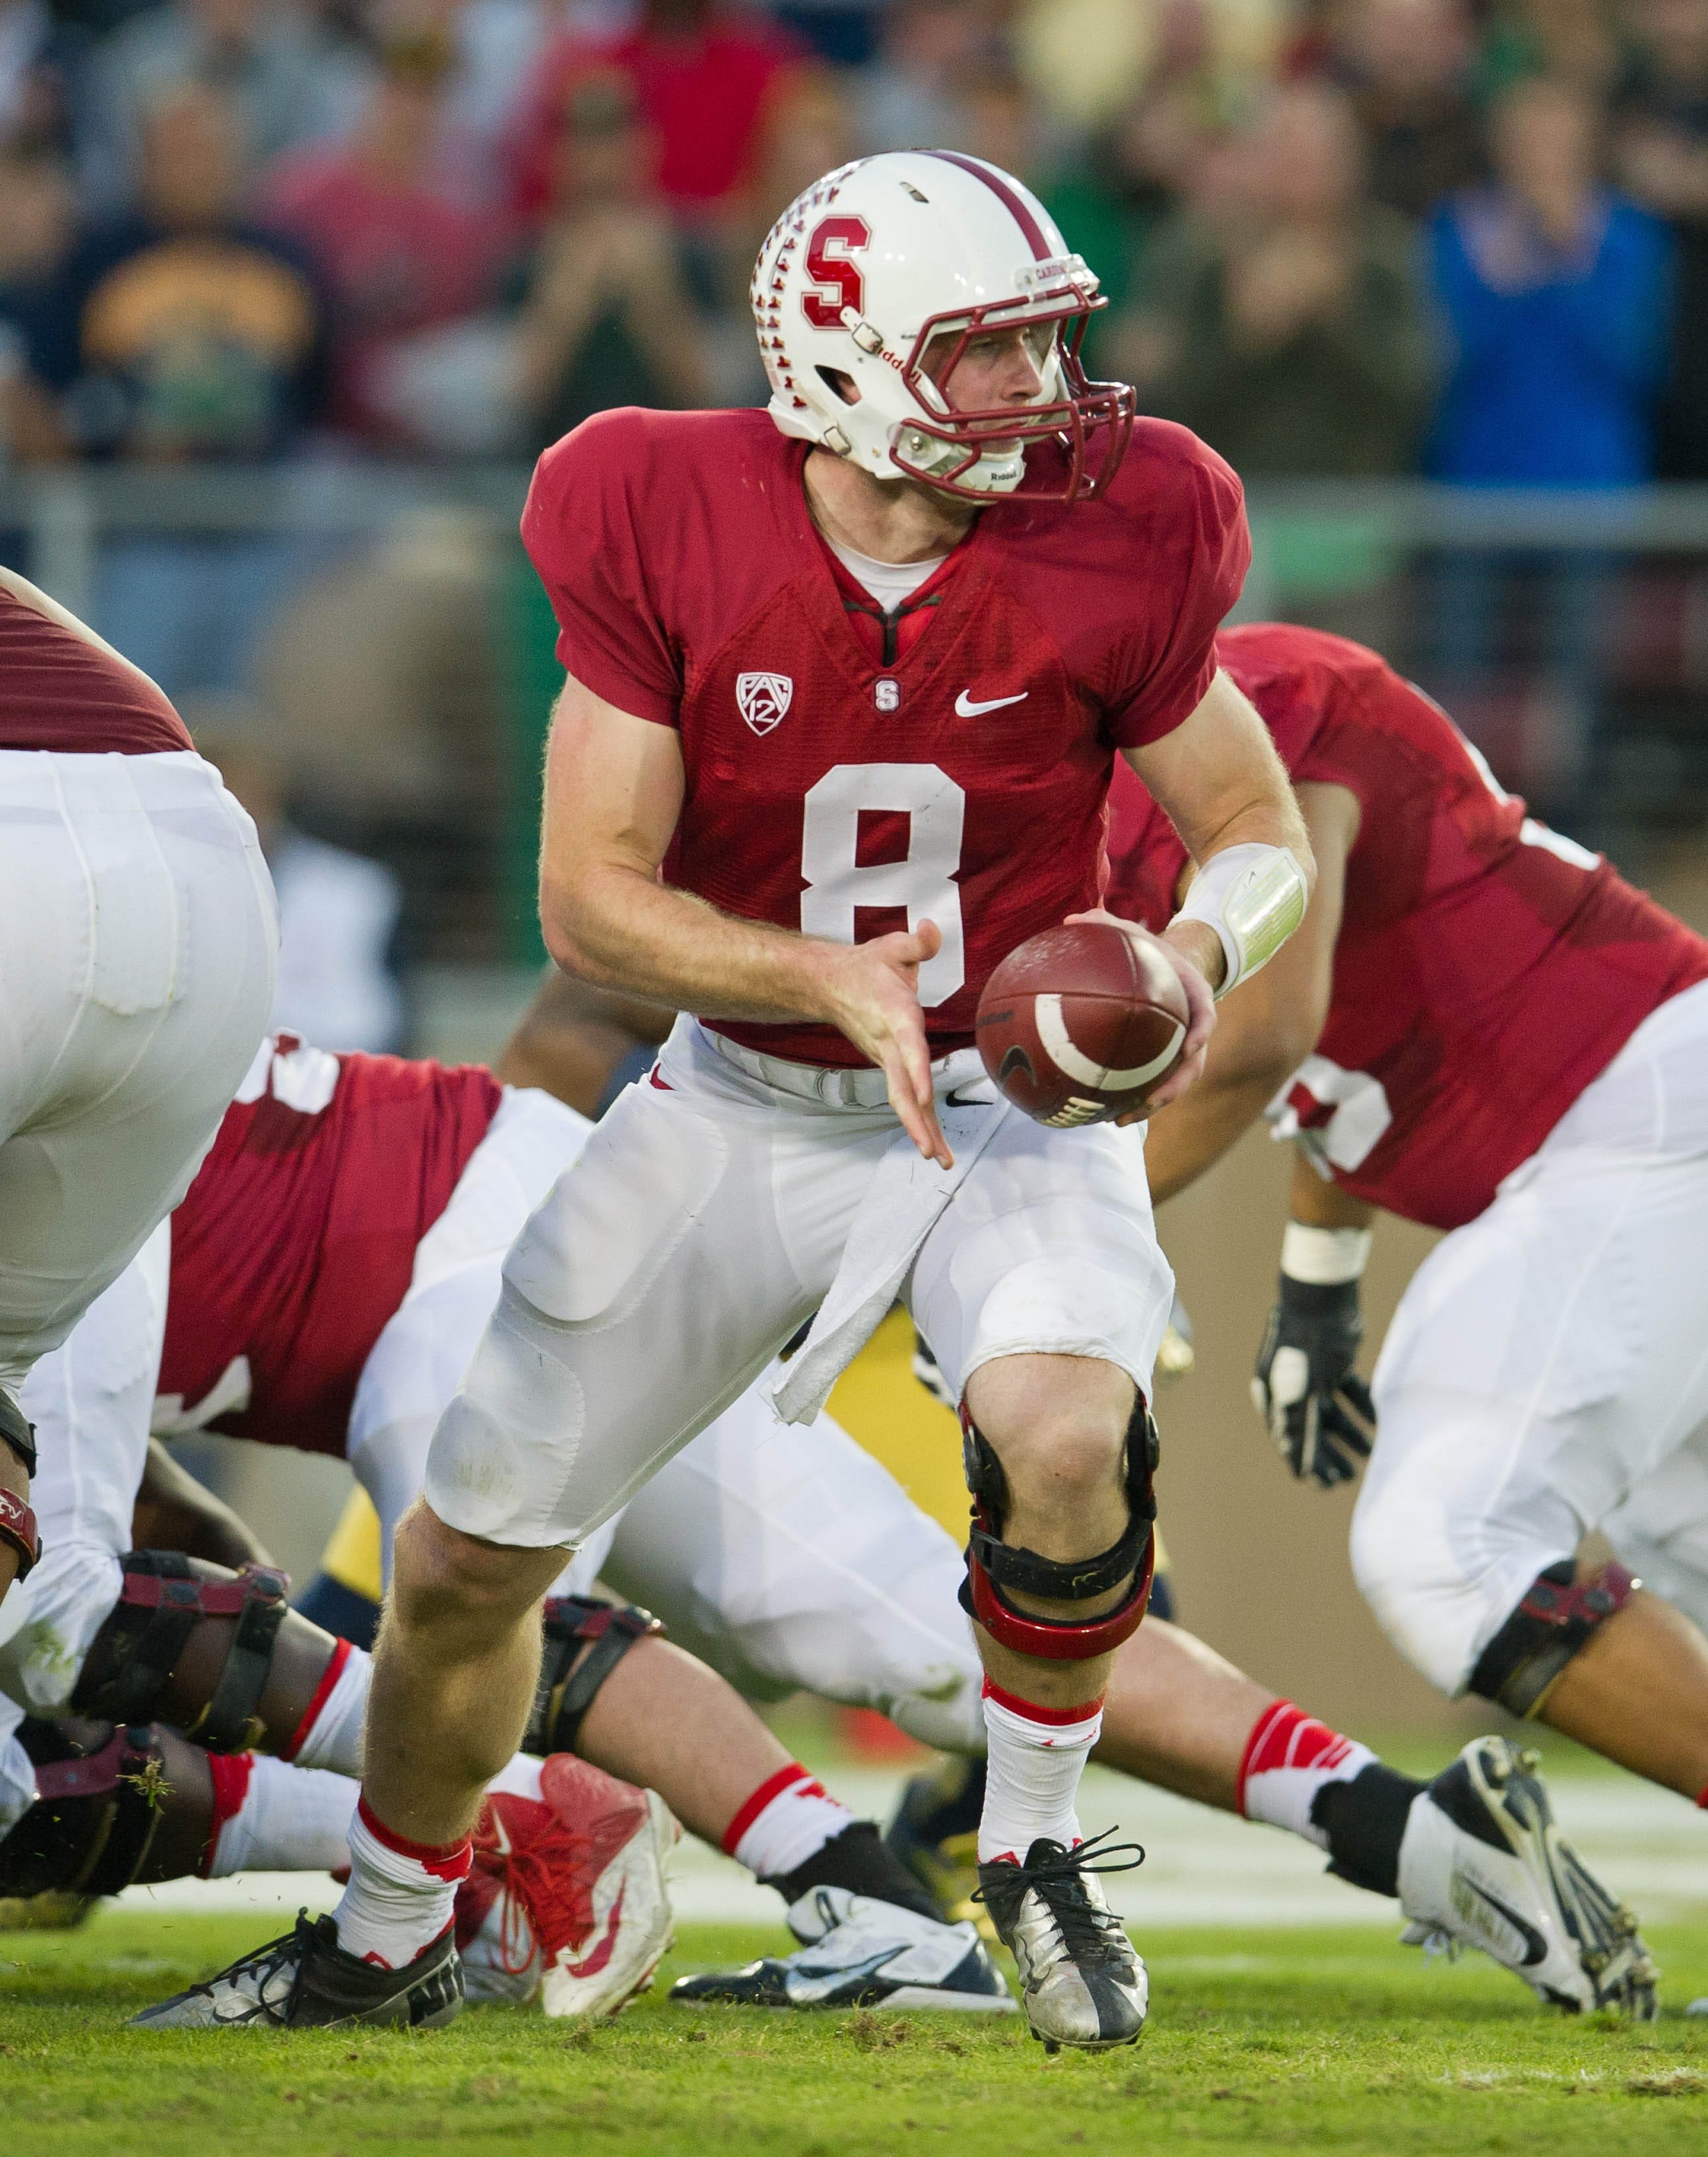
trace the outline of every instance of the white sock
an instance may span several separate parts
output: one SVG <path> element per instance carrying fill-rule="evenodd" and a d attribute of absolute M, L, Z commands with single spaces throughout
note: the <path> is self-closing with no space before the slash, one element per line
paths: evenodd
<path fill-rule="evenodd" d="M 792 1872 L 853 1823 L 856 1817 L 848 1807 L 829 1795 L 806 1768 L 795 1762 L 768 1778 L 738 1810 L 722 1838 L 724 1851 L 761 1880 L 777 1880 Z"/>
<path fill-rule="evenodd" d="M 324 1770 L 302 1769 L 271 1757 L 246 1755 L 209 1756 L 214 1768 L 215 1818 L 202 1876 L 218 1880 L 246 1871 L 333 1871 L 347 1862 L 347 1831 L 358 1797 L 358 1786 L 348 1779 Z"/>
<path fill-rule="evenodd" d="M 291 1741 L 280 1749 L 280 1757 L 301 1767 L 328 1769 L 347 1777 L 359 1778 L 363 1771 L 362 1748 L 364 1721 L 372 1670 L 371 1659 L 366 1652 L 341 1639 L 336 1647 L 314 1697 Z"/>
<path fill-rule="evenodd" d="M 340 1948 L 383 1968 L 399 1969 L 412 1961 L 452 1924 L 456 1888 L 471 1868 L 472 1851 L 468 1837 L 443 1847 L 421 1845 L 394 1834 L 370 1810 L 364 1795 L 360 1799 L 347 1835 L 352 1877 L 334 1913 Z"/>
<path fill-rule="evenodd" d="M 1298 1834 L 1324 1849 L 1329 1848 L 1328 1835 L 1310 1819 L 1314 1800 L 1326 1783 L 1352 1780 L 1377 1758 L 1369 1748 L 1333 1731 L 1286 1700 L 1278 1700 L 1262 1712 L 1248 1738 L 1237 1781 L 1237 1809 L 1248 1819 L 1263 1821 Z"/>
<path fill-rule="evenodd" d="M 1023 1861 L 1033 1840 L 1047 1836 L 1072 1849 L 1082 1838 L 1074 1803 L 1085 1762 L 1102 1732 L 1103 1697 L 1064 1711 L 1040 1707 L 993 1686 L 987 1678 L 984 1686 L 983 1707 L 988 1741 L 986 1789 L 977 1844 L 980 1863 L 1010 1857 Z"/>

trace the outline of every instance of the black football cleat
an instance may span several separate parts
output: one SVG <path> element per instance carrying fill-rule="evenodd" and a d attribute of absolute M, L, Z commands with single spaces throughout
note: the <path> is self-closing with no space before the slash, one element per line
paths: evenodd
<path fill-rule="evenodd" d="M 361 1959 L 339 1947 L 334 1919 L 327 1914 L 311 1921 L 304 1910 L 291 1933 L 264 1945 L 215 1976 L 131 2017 L 133 2029 L 334 2027 L 360 2023 L 420 2029 L 440 2028 L 453 2020 L 464 2005 L 462 1974 L 452 1929 L 448 1929 L 407 1965 L 394 1970 Z"/>
<path fill-rule="evenodd" d="M 1070 1850 L 1050 1838 L 1034 1840 L 1023 1861 L 1004 1860 L 980 1865 L 980 1895 L 1018 1968 L 1023 2009 L 1032 2032 L 1052 2053 L 1063 2046 L 1093 2051 L 1134 2043 L 1144 2028 L 1148 2003 L 1148 1974 L 1118 1918 L 1109 1909 L 1095 1874 L 1100 1871 L 1129 1870 L 1144 1858 L 1135 1845 L 1109 1845 L 1100 1836 Z M 1125 1864 L 1100 1862 L 1130 1851 L 1138 1852 Z"/>

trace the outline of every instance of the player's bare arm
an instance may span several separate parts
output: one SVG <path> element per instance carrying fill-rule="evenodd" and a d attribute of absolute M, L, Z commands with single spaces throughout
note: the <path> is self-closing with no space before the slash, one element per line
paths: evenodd
<path fill-rule="evenodd" d="M 1189 1186 L 1227 1151 L 1260 1115 L 1277 1089 L 1315 1048 L 1330 1005 L 1335 950 L 1343 909 L 1345 862 L 1357 835 L 1360 812 L 1356 797 L 1343 787 L 1312 783 L 1299 787 L 1297 797 L 1314 865 L 1315 881 L 1304 921 L 1268 966 L 1237 987 L 1222 1006 L 1201 1077 L 1185 1099 L 1176 1099 L 1152 1120 L 1146 1142 L 1146 1163 L 1154 1198 L 1159 1204 Z M 1307 1169 L 1304 1174 L 1334 1202 L 1352 1204 Z M 1202 929 L 1198 923 L 1179 923 L 1170 932 L 1170 939 L 1185 928 Z"/>
<path fill-rule="evenodd" d="M 918 968 L 937 953 L 941 940 L 933 923 L 849 946 L 733 917 L 661 882 L 658 874 L 682 806 L 685 780 L 678 734 L 619 710 L 571 678 L 557 707 L 548 755 L 541 874 L 541 918 L 547 948 L 559 967 L 597 986 L 726 1020 L 816 1020 L 835 1025 L 885 1074 L 892 1107 L 923 1156 L 951 1166 L 933 1101 L 930 1060 L 917 990 Z"/>
<path fill-rule="evenodd" d="M 1320 1176 L 1303 1153 L 1296 1153 L 1289 1184 L 1289 1218 L 1308 1227 L 1331 1230 L 1365 1231 L 1370 1229 L 1378 1210 L 1334 1182 Z"/>

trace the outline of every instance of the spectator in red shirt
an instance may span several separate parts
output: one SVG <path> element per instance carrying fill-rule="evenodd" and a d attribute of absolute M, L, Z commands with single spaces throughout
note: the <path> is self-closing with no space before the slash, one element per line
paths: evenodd
<path fill-rule="evenodd" d="M 379 76 L 358 129 L 351 142 L 294 153 L 275 167 L 263 190 L 261 209 L 268 224 L 292 238 L 316 263 L 334 304 L 331 423 L 340 430 L 376 446 L 400 446 L 401 426 L 389 416 L 384 387 L 388 360 L 400 341 L 467 317 L 489 299 L 502 254 L 491 222 L 452 194 L 441 177 L 440 152 L 454 57 L 449 42 L 431 34 L 390 41 L 382 51 Z"/>
<path fill-rule="evenodd" d="M 553 154 L 566 97 L 581 75 L 615 67 L 630 76 L 640 111 L 659 144 L 656 183 L 667 205 L 687 228 L 715 231 L 738 207 L 751 178 L 755 149 L 771 101 L 805 64 L 805 50 L 790 33 L 759 17 L 725 13 L 714 0 L 646 0 L 635 29 L 614 39 L 594 41 L 571 34 L 549 54 L 541 72 L 540 89 L 525 121 L 519 161 L 518 208 L 530 221 L 538 219 L 551 198 Z"/>

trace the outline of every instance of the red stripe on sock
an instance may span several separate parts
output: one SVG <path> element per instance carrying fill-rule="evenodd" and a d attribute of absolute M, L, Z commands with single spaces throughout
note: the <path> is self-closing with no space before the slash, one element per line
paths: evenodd
<path fill-rule="evenodd" d="M 722 1836 L 721 1846 L 726 1854 L 732 1856 L 749 1828 L 770 1804 L 785 1792 L 798 1789 L 798 1795 L 825 1795 L 821 1784 L 800 1763 L 791 1763 L 762 1782 L 738 1809 Z"/>
<path fill-rule="evenodd" d="M 1704 1790 L 1700 1793 L 1696 1799 L 1695 1803 L 1699 1809 L 1708 1810 L 1708 1787 L 1705 1787 Z"/>
<path fill-rule="evenodd" d="M 198 1877 L 209 1878 L 222 1828 L 239 1813 L 247 1793 L 254 1765 L 254 1756 L 249 1753 L 227 1755 L 206 1754 L 212 1786 L 212 1818 L 206 1844 L 198 1869 Z"/>
<path fill-rule="evenodd" d="M 1285 1699 L 1274 1701 L 1260 1714 L 1248 1740 L 1237 1776 L 1236 1810 L 1245 1815 L 1248 1779 L 1255 1774 L 1289 1768 L 1332 1770 L 1350 1751 L 1350 1742 Z"/>
<path fill-rule="evenodd" d="M 1103 1710 L 1106 1696 L 1099 1695 L 1088 1702 L 1065 1708 L 1051 1708 L 1031 1702 L 998 1686 L 987 1677 L 983 1681 L 982 1695 L 1015 1715 L 1041 1724 L 1058 1727 L 1088 1721 Z"/>
<path fill-rule="evenodd" d="M 452 1845 L 432 1846 L 411 1840 L 390 1830 L 372 1810 L 363 1793 L 359 1796 L 357 1815 L 363 1826 L 387 1849 L 419 1863 L 431 1876 L 447 1882 L 464 1879 L 471 1868 L 472 1855 L 471 1840 L 466 1836 Z"/>
<path fill-rule="evenodd" d="M 299 1749 L 306 1740 L 343 1671 L 352 1653 L 352 1644 L 347 1640 L 338 1639 L 308 1707 L 288 1743 L 281 1750 L 280 1757 L 288 1762 L 294 1760 Z"/>

